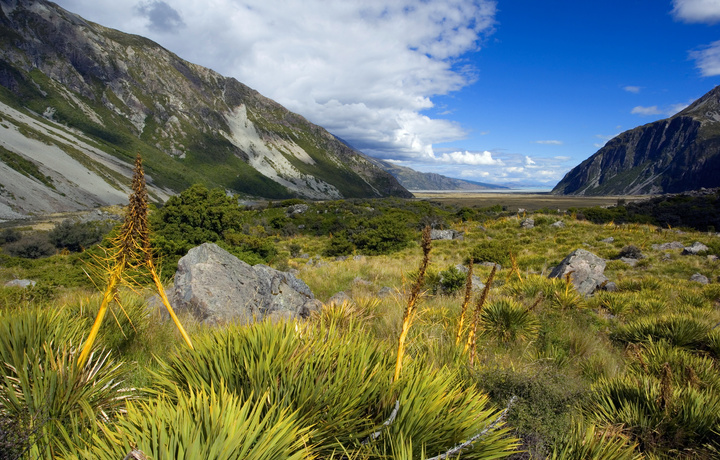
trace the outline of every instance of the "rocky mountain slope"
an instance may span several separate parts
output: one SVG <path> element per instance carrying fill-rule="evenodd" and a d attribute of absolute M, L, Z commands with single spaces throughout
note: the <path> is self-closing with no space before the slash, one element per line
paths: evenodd
<path fill-rule="evenodd" d="M 627 131 L 610 140 L 603 148 L 569 172 L 553 189 L 553 194 L 595 195 L 677 193 L 704 187 L 708 188 L 720 186 L 720 87 L 717 87 L 674 116 Z"/>
<path fill-rule="evenodd" d="M 449 177 L 434 173 L 425 173 L 413 170 L 413 169 L 388 162 L 383 160 L 373 159 L 374 162 L 383 169 L 393 175 L 400 183 L 404 187 L 409 190 L 457 190 L 461 191 L 480 190 L 492 190 L 509 189 L 507 187 L 472 181 L 468 181 Z"/>
<path fill-rule="evenodd" d="M 352 197 L 412 196 L 394 177 L 320 127 L 291 112 L 234 79 L 185 61 L 146 38 L 126 34 L 89 22 L 45 0 L 0 0 L 0 218 L 37 212 L 64 211 L 126 201 L 133 158 L 138 152 L 143 156 L 153 199 L 162 199 L 197 182 L 237 193 L 270 198 L 299 197 L 317 199 Z"/>

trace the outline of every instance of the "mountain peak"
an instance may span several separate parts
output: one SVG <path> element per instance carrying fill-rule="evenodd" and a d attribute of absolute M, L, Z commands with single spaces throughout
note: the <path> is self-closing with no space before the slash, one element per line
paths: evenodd
<path fill-rule="evenodd" d="M 593 195 L 619 195 L 673 193 L 720 186 L 720 87 L 715 87 L 688 107 L 672 117 L 629 130 L 608 141 L 605 146 L 572 170 L 554 187 L 553 194 Z"/>

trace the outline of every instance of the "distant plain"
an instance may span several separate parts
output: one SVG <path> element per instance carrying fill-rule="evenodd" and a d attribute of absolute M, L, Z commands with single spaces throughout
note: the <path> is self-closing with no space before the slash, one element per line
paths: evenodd
<path fill-rule="evenodd" d="M 475 207 L 483 208 L 498 205 L 504 206 L 510 211 L 521 209 L 532 211 L 545 208 L 556 210 L 566 211 L 570 208 L 575 207 L 611 206 L 623 201 L 628 202 L 651 198 L 647 195 L 621 196 L 574 196 L 552 195 L 548 193 L 530 193 L 505 191 L 501 192 L 471 191 L 460 192 L 456 191 L 412 191 L 416 199 L 432 201 L 460 206 Z"/>

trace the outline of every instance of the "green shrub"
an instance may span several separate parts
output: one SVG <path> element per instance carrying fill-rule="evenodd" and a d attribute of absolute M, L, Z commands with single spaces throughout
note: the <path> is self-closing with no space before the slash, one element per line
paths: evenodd
<path fill-rule="evenodd" d="M 66 219 L 51 230 L 48 235 L 49 240 L 54 244 L 56 248 L 67 249 L 74 252 L 80 252 L 94 244 L 99 243 L 110 230 L 114 224 L 110 224 L 95 222 L 80 222 Z"/>
<path fill-rule="evenodd" d="M 462 272 L 455 266 L 451 265 L 446 270 L 440 271 L 439 275 L 440 279 L 440 284 L 442 288 L 442 292 L 445 294 L 451 295 L 461 291 L 466 286 L 467 274 Z"/>
<path fill-rule="evenodd" d="M 355 245 L 350 241 L 348 239 L 346 234 L 342 233 L 334 235 L 329 240 L 322 253 L 325 257 L 331 257 L 346 256 L 352 254 L 355 249 Z"/>
<path fill-rule="evenodd" d="M 494 240 L 487 240 L 481 242 L 472 249 L 471 256 L 476 264 L 477 263 L 487 262 L 499 264 L 502 266 L 508 266 L 510 259 L 510 253 L 513 249 L 512 245 L 506 241 Z"/>
<path fill-rule="evenodd" d="M 352 241 L 360 252 L 364 254 L 371 255 L 386 254 L 400 250 L 408 246 L 412 240 L 412 234 L 406 223 L 396 215 L 388 214 L 369 219 L 363 227 L 356 230 L 352 235 Z"/>
<path fill-rule="evenodd" d="M 21 239 L 22 235 L 19 231 L 11 228 L 7 228 L 0 232 L 0 244 L 12 243 L 17 241 Z"/>
<path fill-rule="evenodd" d="M 12 256 L 33 259 L 48 257 L 56 252 L 56 250 L 52 243 L 48 240 L 48 234 L 36 233 L 23 236 L 20 240 L 5 245 L 4 250 Z"/>

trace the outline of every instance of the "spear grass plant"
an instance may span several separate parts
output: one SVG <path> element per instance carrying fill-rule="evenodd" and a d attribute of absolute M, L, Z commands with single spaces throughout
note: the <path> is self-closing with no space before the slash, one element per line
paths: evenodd
<path fill-rule="evenodd" d="M 487 306 L 482 310 L 480 322 L 483 334 L 494 339 L 503 344 L 508 345 L 520 341 L 531 341 L 537 336 L 540 324 L 536 317 L 528 308 L 511 298 L 507 297 L 500 297 L 489 302 Z"/>
<path fill-rule="evenodd" d="M 166 295 L 153 261 L 148 220 L 148 197 L 144 173 L 140 156 L 136 157 L 132 186 L 133 192 L 129 198 L 129 205 L 126 211 L 125 218 L 119 233 L 113 239 L 105 257 L 96 260 L 102 272 L 106 274 L 107 283 L 99 311 L 77 362 L 79 368 L 84 365 L 90 353 L 101 326 L 109 305 L 114 300 L 119 302 L 118 289 L 123 282 L 131 286 L 141 284 L 135 277 L 139 275 L 133 273 L 143 268 L 148 271 L 162 301 L 189 348 L 193 347 L 190 338 L 177 317 Z"/>

